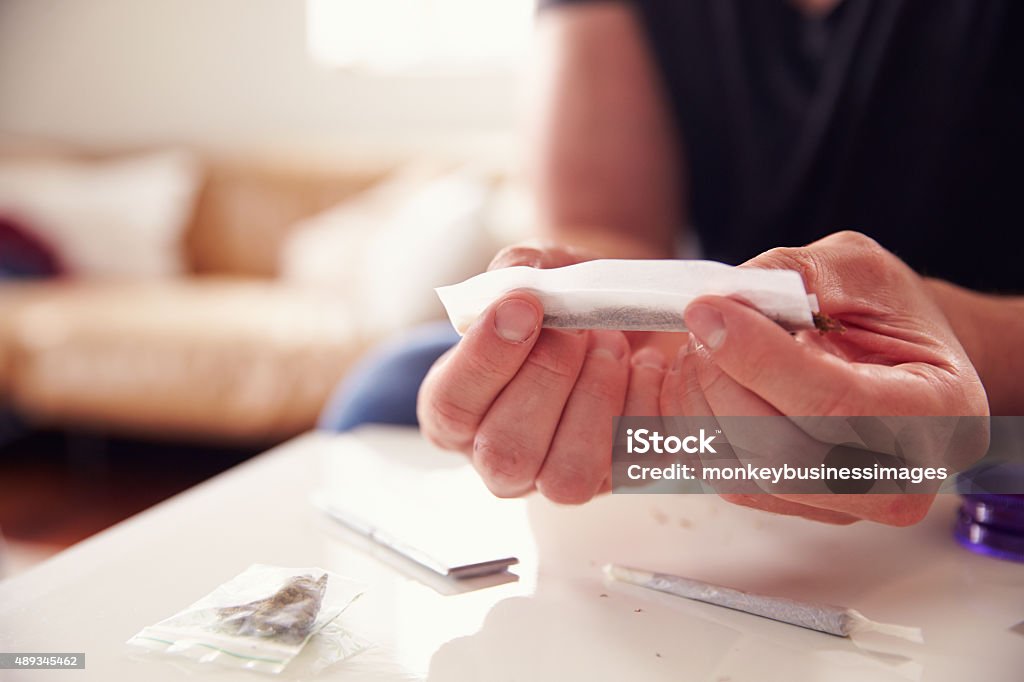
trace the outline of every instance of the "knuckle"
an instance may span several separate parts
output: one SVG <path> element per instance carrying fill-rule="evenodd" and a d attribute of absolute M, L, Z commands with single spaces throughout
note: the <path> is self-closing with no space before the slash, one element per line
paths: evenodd
<path fill-rule="evenodd" d="M 478 432 L 473 442 L 473 459 L 479 471 L 493 492 L 500 495 L 503 491 L 527 485 L 532 482 L 533 472 L 532 462 L 539 461 L 538 457 L 511 435 L 503 433 L 489 434 Z"/>
<path fill-rule="evenodd" d="M 459 378 L 473 382 L 478 383 L 482 380 L 489 380 L 495 378 L 505 378 L 508 373 L 500 353 L 494 352 L 489 348 L 476 347 L 471 349 L 466 349 L 463 359 L 464 367 L 460 367 Z"/>
<path fill-rule="evenodd" d="M 865 250 L 884 250 L 878 242 L 864 233 L 855 230 L 847 229 L 836 232 L 827 239 L 836 243 Z"/>
<path fill-rule="evenodd" d="M 437 444 L 445 446 L 454 446 L 461 448 L 468 444 L 472 439 L 478 424 L 478 418 L 472 412 L 448 397 L 439 397 L 428 403 L 422 411 L 420 420 L 423 432 Z"/>
<path fill-rule="evenodd" d="M 609 373 L 595 374 L 590 375 L 576 383 L 573 392 L 583 396 L 599 404 L 610 404 L 620 402 L 624 395 L 625 383 L 623 378 Z"/>
<path fill-rule="evenodd" d="M 765 252 L 755 260 L 759 266 L 766 266 L 798 271 L 803 278 L 805 283 L 812 283 L 818 280 L 819 267 L 816 255 L 811 247 L 777 247 Z"/>
<path fill-rule="evenodd" d="M 445 450 L 462 451 L 466 450 L 459 445 L 458 441 L 452 438 L 450 434 L 434 427 L 430 424 L 429 420 L 419 417 L 420 427 L 420 432 L 427 441 L 435 446 Z"/>
<path fill-rule="evenodd" d="M 433 445 L 442 449 L 456 451 L 465 452 L 465 448 L 461 445 L 458 440 L 452 438 L 449 433 L 439 430 L 431 426 L 428 422 L 420 417 L 421 433 L 426 440 Z"/>
<path fill-rule="evenodd" d="M 857 274 L 865 281 L 871 283 L 883 283 L 900 271 L 892 266 L 898 259 L 874 239 L 860 232 L 847 230 L 832 235 L 829 239 L 837 246 L 841 247 L 833 254 L 833 258 L 840 262 L 846 261 L 855 266 Z"/>
<path fill-rule="evenodd" d="M 524 364 L 539 385 L 545 389 L 556 389 L 575 382 L 580 368 L 580 358 L 563 346 L 547 343 L 538 343 L 533 349 L 527 358 Z"/>
<path fill-rule="evenodd" d="M 893 255 L 873 241 L 874 246 L 868 246 L 858 249 L 856 259 L 859 267 L 865 275 L 874 278 L 884 277 L 893 271 L 891 267 L 893 259 Z"/>

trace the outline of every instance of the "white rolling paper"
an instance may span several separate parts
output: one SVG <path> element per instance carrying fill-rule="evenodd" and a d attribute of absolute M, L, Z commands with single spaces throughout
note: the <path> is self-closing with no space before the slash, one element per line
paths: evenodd
<path fill-rule="evenodd" d="M 554 269 L 512 267 L 483 273 L 461 283 L 436 289 L 453 325 L 461 335 L 498 297 L 515 290 L 529 290 L 544 304 L 544 327 L 586 329 L 614 329 L 626 331 L 686 331 L 682 313 L 690 302 L 703 295 L 730 296 L 744 301 L 791 331 L 815 328 L 814 315 L 818 310 L 816 296 L 807 294 L 800 273 L 789 270 L 732 267 L 718 262 L 691 260 L 596 260 Z"/>

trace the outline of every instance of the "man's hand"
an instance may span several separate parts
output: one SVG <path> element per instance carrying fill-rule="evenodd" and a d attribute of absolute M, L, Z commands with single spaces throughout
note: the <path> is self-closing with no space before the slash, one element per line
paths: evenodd
<path fill-rule="evenodd" d="M 845 333 L 820 335 L 812 330 L 793 336 L 754 309 L 738 301 L 719 297 L 705 297 L 690 304 L 683 316 L 697 343 L 681 351 L 663 383 L 661 406 L 664 415 L 758 416 L 767 415 L 808 416 L 942 416 L 988 416 L 986 393 L 960 342 L 920 276 L 874 241 L 856 232 L 841 232 L 803 248 L 770 250 L 745 264 L 749 266 L 792 269 L 802 273 L 809 291 L 816 292 L 822 311 L 844 323 Z M 864 518 L 904 526 L 920 520 L 932 502 L 932 495 L 761 495 L 725 496 L 732 501 L 768 510 L 842 523 Z M 978 446 L 983 446 L 986 434 L 978 434 Z"/>
<path fill-rule="evenodd" d="M 514 292 L 495 302 L 468 330 L 461 342 L 437 362 L 424 381 L 419 393 L 418 416 L 423 434 L 438 445 L 467 453 L 492 492 L 501 497 L 519 496 L 535 489 L 558 503 L 583 503 L 608 486 L 612 445 L 612 417 L 624 414 L 656 414 L 665 364 L 664 356 L 652 347 L 632 354 L 628 339 L 622 332 L 601 330 L 585 331 L 541 329 L 543 310 L 538 300 L 527 292 Z M 490 269 L 520 265 L 549 268 L 593 259 L 590 253 L 564 247 L 527 247 L 508 248 L 496 257 Z"/>

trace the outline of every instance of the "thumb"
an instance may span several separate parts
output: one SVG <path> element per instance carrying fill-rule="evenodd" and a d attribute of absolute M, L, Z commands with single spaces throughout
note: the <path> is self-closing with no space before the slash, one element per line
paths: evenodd
<path fill-rule="evenodd" d="M 709 296 L 699 298 L 690 304 L 684 313 L 684 319 L 689 330 L 704 347 L 711 360 L 733 380 L 755 393 L 782 413 L 791 416 L 816 416 L 830 413 L 862 385 L 857 372 L 847 362 L 816 347 L 800 342 L 773 321 L 758 311 L 738 301 L 722 297 Z"/>
<path fill-rule="evenodd" d="M 917 276 L 908 266 L 868 236 L 852 231 L 842 231 L 827 236 L 804 247 L 775 248 L 758 255 L 740 266 L 774 269 L 787 269 L 799 272 L 808 291 L 816 294 L 822 311 L 834 315 L 865 316 L 870 318 L 899 312 L 906 309 L 908 296 L 913 295 L 920 302 L 921 296 L 916 293 L 918 288 L 908 285 Z"/>

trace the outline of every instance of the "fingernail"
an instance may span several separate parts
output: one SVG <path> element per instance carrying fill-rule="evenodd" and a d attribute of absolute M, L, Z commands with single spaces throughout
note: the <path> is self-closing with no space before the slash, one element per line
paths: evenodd
<path fill-rule="evenodd" d="M 660 370 L 665 370 L 666 361 L 663 353 L 655 347 L 645 347 L 636 352 L 633 356 L 631 364 L 635 367 L 639 367 Z"/>
<path fill-rule="evenodd" d="M 505 340 L 514 343 L 522 343 L 532 336 L 539 325 L 539 316 L 535 308 L 521 299 L 510 299 L 500 304 L 495 312 L 494 322 L 497 333 Z"/>
<path fill-rule="evenodd" d="M 725 341 L 726 331 L 724 320 L 720 312 L 712 306 L 704 304 L 696 304 L 688 307 L 684 313 L 684 319 L 689 330 L 703 344 L 711 350 L 717 349 Z"/>
<path fill-rule="evenodd" d="M 627 343 L 619 332 L 599 330 L 592 330 L 588 339 L 589 345 L 589 353 L 592 355 L 605 355 L 617 360 L 622 360 L 626 354 Z"/>

